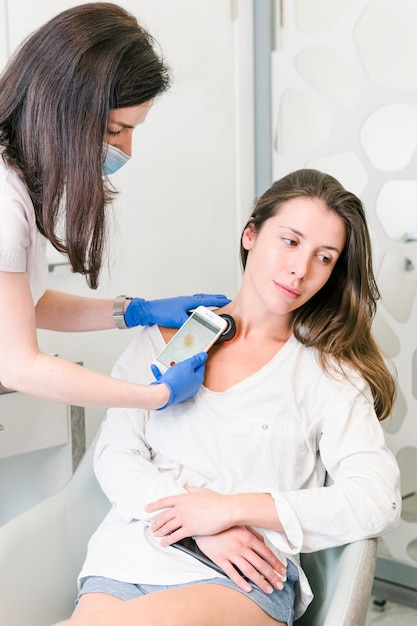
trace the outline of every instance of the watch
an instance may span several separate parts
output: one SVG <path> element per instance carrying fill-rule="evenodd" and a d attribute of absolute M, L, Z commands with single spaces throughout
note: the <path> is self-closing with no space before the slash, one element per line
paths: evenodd
<path fill-rule="evenodd" d="M 115 325 L 118 329 L 127 329 L 128 327 L 125 320 L 124 313 L 125 304 L 126 300 L 132 300 L 132 298 L 125 295 L 120 295 L 115 298 L 113 302 L 113 317 Z"/>

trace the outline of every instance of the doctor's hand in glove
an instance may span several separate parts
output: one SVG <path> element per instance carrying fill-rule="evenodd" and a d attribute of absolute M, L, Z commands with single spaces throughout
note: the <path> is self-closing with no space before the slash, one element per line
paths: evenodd
<path fill-rule="evenodd" d="M 197 294 L 190 296 L 182 296 L 166 299 L 150 300 L 146 300 L 139 298 L 133 298 L 127 306 L 124 316 L 127 327 L 142 326 L 146 326 L 157 324 L 161 326 L 178 328 L 187 320 L 189 311 L 199 306 L 214 307 L 218 308 L 224 306 L 231 301 L 225 296 L 220 294 Z"/>
<path fill-rule="evenodd" d="M 150 384 L 164 384 L 168 387 L 170 394 L 170 398 L 167 404 L 157 410 L 164 409 L 173 404 L 179 403 L 188 399 L 195 395 L 203 382 L 204 378 L 205 363 L 208 357 L 207 352 L 201 352 L 194 356 L 171 366 L 163 375 L 155 364 L 151 365 L 152 372 L 157 380 Z"/>

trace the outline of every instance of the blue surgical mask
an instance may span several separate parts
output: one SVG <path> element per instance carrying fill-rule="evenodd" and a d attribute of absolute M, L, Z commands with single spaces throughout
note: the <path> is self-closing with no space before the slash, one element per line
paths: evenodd
<path fill-rule="evenodd" d="M 102 172 L 104 176 L 112 174 L 119 170 L 130 158 L 130 156 L 126 154 L 115 146 L 105 143 L 104 144 L 104 159 L 102 168 Z"/>

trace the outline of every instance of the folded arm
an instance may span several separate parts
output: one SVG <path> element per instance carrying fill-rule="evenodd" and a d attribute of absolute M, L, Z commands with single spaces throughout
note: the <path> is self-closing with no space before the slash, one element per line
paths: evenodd
<path fill-rule="evenodd" d="M 103 425 L 96 448 L 95 461 L 96 474 L 102 488 L 112 503 L 117 514 L 126 521 L 140 520 L 150 527 L 160 511 L 152 512 L 145 506 L 155 497 L 165 498 L 177 495 L 187 495 L 190 489 L 185 486 L 181 473 L 172 468 L 172 473 L 165 467 L 166 472 L 152 462 L 152 452 L 146 440 L 145 433 L 147 412 L 138 410 L 125 410 L 116 409 L 109 411 Z M 285 567 L 266 544 L 264 538 L 249 526 L 237 525 L 215 535 L 205 537 L 200 535 L 196 540 L 201 550 L 218 565 L 244 590 L 250 590 L 250 584 L 239 572 L 236 567 L 251 581 L 268 593 L 272 586 L 278 589 L 282 588 L 282 578 L 285 574 Z M 207 495 L 208 489 L 195 489 L 193 493 Z"/>
<path fill-rule="evenodd" d="M 156 536 L 161 537 L 164 546 L 183 537 L 198 534 L 208 535 L 217 533 L 236 525 L 248 525 L 263 528 L 268 538 L 278 549 L 287 554 L 294 554 L 318 550 L 380 535 L 398 524 L 401 506 L 398 466 L 392 454 L 387 448 L 381 427 L 367 399 L 362 398 L 352 404 L 342 420 L 337 416 L 324 419 L 319 446 L 321 459 L 332 483 L 328 486 L 304 486 L 291 491 L 265 488 L 265 493 L 240 493 L 225 495 L 205 490 L 190 489 L 188 494 L 151 501 L 147 508 L 149 512 L 161 511 L 152 526 Z"/>

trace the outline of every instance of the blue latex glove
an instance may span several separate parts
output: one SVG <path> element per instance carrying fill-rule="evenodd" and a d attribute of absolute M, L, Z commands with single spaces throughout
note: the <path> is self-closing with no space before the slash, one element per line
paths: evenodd
<path fill-rule="evenodd" d="M 158 410 L 164 409 L 172 404 L 179 403 L 188 399 L 195 395 L 203 382 L 204 378 L 205 363 L 208 357 L 205 351 L 193 356 L 170 367 L 163 375 L 155 364 L 151 365 L 152 372 L 157 380 L 150 384 L 158 384 L 162 383 L 166 384 L 170 392 L 170 398 L 167 404 L 162 407 Z"/>
<path fill-rule="evenodd" d="M 231 301 L 225 296 L 220 294 L 196 294 L 191 296 L 182 296 L 166 299 L 150 300 L 150 301 L 139 298 L 133 298 L 127 307 L 124 317 L 128 327 L 140 326 L 148 326 L 156 324 L 167 327 L 178 328 L 187 320 L 189 311 L 196 308 L 201 305 L 209 307 L 223 307 Z"/>

